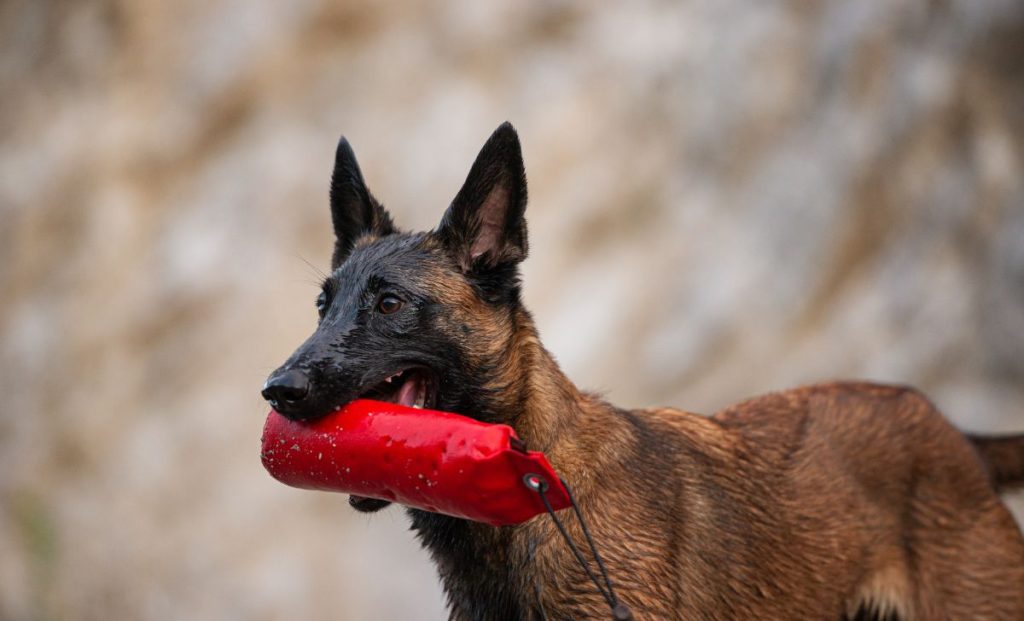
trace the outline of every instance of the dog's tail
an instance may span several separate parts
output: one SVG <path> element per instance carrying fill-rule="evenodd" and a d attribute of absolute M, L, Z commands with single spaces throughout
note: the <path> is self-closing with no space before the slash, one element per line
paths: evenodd
<path fill-rule="evenodd" d="M 1024 486 L 1024 434 L 1009 436 L 989 436 L 969 435 L 968 437 L 978 452 L 988 471 L 991 480 L 997 491 L 1005 491 Z"/>

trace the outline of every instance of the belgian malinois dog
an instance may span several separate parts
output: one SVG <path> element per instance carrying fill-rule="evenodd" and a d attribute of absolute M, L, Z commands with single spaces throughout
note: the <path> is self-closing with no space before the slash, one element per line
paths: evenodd
<path fill-rule="evenodd" d="M 531 316 L 521 303 L 518 265 L 527 255 L 526 182 L 518 135 L 507 122 L 490 136 L 436 230 L 404 233 L 368 190 L 348 142 L 340 140 L 329 191 L 335 240 L 330 273 L 316 302 L 320 320 L 316 331 L 268 380 L 262 393 L 279 412 L 294 419 L 312 420 L 359 396 L 458 413 L 484 421 L 511 425 L 532 449 L 541 450 L 572 488 L 619 597 L 637 619 L 1008 619 L 1024 620 L 1024 538 L 997 492 L 1024 481 L 1024 438 L 974 438 L 955 430 L 923 395 L 910 388 L 860 383 L 829 383 L 756 397 L 709 417 L 672 409 L 623 410 L 575 387 L 541 344 Z M 412 528 L 437 564 L 453 620 L 609 618 L 609 607 L 546 515 L 513 527 L 495 527 L 409 508 Z M 352 496 L 352 507 L 367 512 L 381 510 L 388 502 Z M 579 542 L 583 529 L 571 512 L 562 512 L 570 535 Z"/>

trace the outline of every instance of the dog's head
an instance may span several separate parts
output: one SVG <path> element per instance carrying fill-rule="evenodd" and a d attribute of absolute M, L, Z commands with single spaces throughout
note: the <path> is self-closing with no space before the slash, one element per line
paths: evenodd
<path fill-rule="evenodd" d="M 501 420 L 504 406 L 516 399 L 517 381 L 508 353 L 520 311 L 518 265 L 527 255 L 527 238 L 524 214 L 528 194 L 518 135 L 507 122 L 491 135 L 476 159 L 465 182 L 434 231 L 410 234 L 397 229 L 386 209 L 369 193 L 351 148 L 343 137 L 338 145 L 330 189 L 330 208 L 336 238 L 331 270 L 315 303 L 321 319 L 315 331 L 267 381 L 262 394 L 278 412 L 293 419 L 314 420 L 359 397 L 456 412 L 491 422 Z"/>

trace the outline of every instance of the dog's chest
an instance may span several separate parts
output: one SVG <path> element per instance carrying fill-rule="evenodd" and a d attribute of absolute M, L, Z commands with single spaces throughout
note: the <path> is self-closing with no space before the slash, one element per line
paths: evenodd
<path fill-rule="evenodd" d="M 610 615 L 608 605 L 546 515 L 519 526 L 498 528 L 412 510 L 414 530 L 433 558 L 449 601 L 452 619 L 488 620 L 493 619 L 560 619 L 601 618 Z M 595 574 L 598 570 L 589 552 L 583 551 Z"/>

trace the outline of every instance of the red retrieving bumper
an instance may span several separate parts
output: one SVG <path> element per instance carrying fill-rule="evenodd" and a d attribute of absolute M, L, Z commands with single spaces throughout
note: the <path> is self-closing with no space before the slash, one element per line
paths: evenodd
<path fill-rule="evenodd" d="M 514 448 L 521 444 L 511 426 L 483 423 L 457 414 L 412 408 L 381 402 L 360 399 L 323 418 L 310 422 L 294 422 L 271 410 L 262 437 L 262 462 L 270 474 L 284 484 L 305 489 L 332 491 L 391 501 L 428 511 L 500 526 L 521 523 L 546 510 L 539 494 L 523 482 L 527 474 L 539 475 L 549 485 L 546 496 L 554 511 L 570 506 L 568 494 L 543 453 Z"/>

